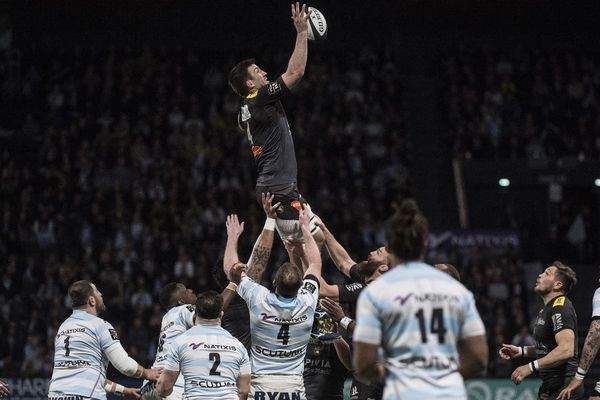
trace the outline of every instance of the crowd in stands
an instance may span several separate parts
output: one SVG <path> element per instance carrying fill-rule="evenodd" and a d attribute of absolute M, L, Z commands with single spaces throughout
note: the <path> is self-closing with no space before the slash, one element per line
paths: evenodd
<path fill-rule="evenodd" d="M 68 285 L 77 279 L 90 278 L 102 292 L 108 311 L 102 316 L 115 325 L 130 356 L 149 366 L 153 360 L 162 313 L 156 297 L 160 287 L 177 279 L 198 291 L 212 286 L 211 269 L 224 249 L 226 214 L 236 211 L 246 223 L 240 254 L 247 256 L 263 224 L 264 213 L 254 198 L 255 167 L 245 134 L 237 130 L 236 117 L 240 101 L 227 85 L 226 75 L 237 59 L 216 55 L 210 58 L 193 48 L 128 48 L 57 49 L 34 48 L 4 52 L 0 66 L 2 78 L 0 149 L 0 337 L 0 376 L 51 376 L 56 329 L 71 312 L 66 297 Z M 380 229 L 389 212 L 389 200 L 405 194 L 409 146 L 403 127 L 400 80 L 390 53 L 363 50 L 354 54 L 313 54 L 302 85 L 285 102 L 296 143 L 300 190 L 338 238 L 359 260 L 384 241 Z M 288 54 L 256 56 L 273 81 L 285 68 Z M 283 258 L 284 251 L 278 251 L 272 258 Z"/>
<path fill-rule="evenodd" d="M 500 52 L 484 47 L 477 50 L 463 48 L 452 55 L 443 58 L 441 75 L 444 87 L 443 106 L 452 134 L 451 140 L 454 152 L 467 158 L 486 159 L 524 159 L 541 161 L 569 157 L 581 160 L 600 160 L 600 59 L 594 56 L 572 52 L 533 50 L 517 47 L 509 52 Z"/>

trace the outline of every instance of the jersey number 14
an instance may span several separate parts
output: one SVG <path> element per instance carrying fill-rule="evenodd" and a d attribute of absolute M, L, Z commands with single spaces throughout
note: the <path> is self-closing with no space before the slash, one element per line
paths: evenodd
<path fill-rule="evenodd" d="M 443 308 L 433 308 L 431 317 L 430 328 L 429 330 L 431 334 L 437 335 L 438 343 L 442 344 L 445 343 L 445 335 L 447 331 L 446 326 L 445 328 L 444 312 Z M 415 315 L 419 322 L 419 326 L 421 335 L 421 339 L 422 343 L 428 343 L 428 337 L 425 314 L 422 308 L 415 313 Z"/>

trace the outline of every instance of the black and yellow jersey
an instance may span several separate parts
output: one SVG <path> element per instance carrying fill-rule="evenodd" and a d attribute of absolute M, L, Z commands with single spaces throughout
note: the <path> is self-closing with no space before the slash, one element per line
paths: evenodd
<path fill-rule="evenodd" d="M 276 81 L 271 82 L 243 99 L 238 117 L 238 125 L 247 135 L 256 164 L 258 173 L 256 186 L 266 186 L 296 183 L 297 179 L 297 166 L 293 138 L 286 114 L 280 100 L 284 96 L 290 92 L 280 76 Z"/>

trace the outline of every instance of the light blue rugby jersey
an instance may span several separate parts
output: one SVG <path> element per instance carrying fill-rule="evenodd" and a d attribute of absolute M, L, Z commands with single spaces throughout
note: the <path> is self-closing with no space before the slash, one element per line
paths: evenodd
<path fill-rule="evenodd" d="M 106 399 L 104 384 L 108 362 L 104 352 L 119 341 L 117 333 L 111 324 L 100 318 L 82 310 L 74 310 L 71 316 L 60 325 L 55 340 L 54 369 L 49 387 L 49 393 L 62 393 L 72 395 L 77 395 L 102 400 Z"/>
<path fill-rule="evenodd" d="M 152 368 L 163 366 L 168 354 L 168 347 L 175 338 L 189 329 L 194 326 L 194 318 L 195 306 L 188 304 L 170 308 L 162 318 L 161 327 L 155 361 Z M 182 375 L 180 374 L 174 386 L 179 387 L 183 389 L 184 385 L 184 380 Z M 144 385 L 148 382 L 145 380 Z"/>
<path fill-rule="evenodd" d="M 238 400 L 237 379 L 239 375 L 250 374 L 251 370 L 250 363 L 247 351 L 243 345 L 227 331 L 218 325 L 208 324 L 200 324 L 193 327 L 173 340 L 169 346 L 166 359 L 162 364 L 167 370 L 178 371 L 185 381 L 184 399 L 207 399 Z"/>
<path fill-rule="evenodd" d="M 357 323 L 353 341 L 381 345 L 386 366 L 386 379 L 383 399 L 421 400 L 427 398 L 459 399 L 466 400 L 467 396 L 462 377 L 458 372 L 459 360 L 457 341 L 470 336 L 485 335 L 485 328 L 475 306 L 474 298 L 471 292 L 447 274 L 421 262 L 412 262 L 399 265 L 379 278 L 365 289 L 359 297 L 357 309 Z"/>
<path fill-rule="evenodd" d="M 313 323 L 315 309 L 318 301 L 318 279 L 310 274 L 304 279 L 302 287 L 295 298 L 285 298 L 277 295 L 248 277 L 244 277 L 238 287 L 237 292 L 247 303 L 249 310 L 252 342 L 251 351 L 252 373 L 257 374 L 278 374 L 301 375 L 304 370 L 304 359 Z"/>

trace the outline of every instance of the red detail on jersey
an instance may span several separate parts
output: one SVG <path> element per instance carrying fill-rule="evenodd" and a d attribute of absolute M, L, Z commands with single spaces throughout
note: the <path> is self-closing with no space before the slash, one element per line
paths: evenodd
<path fill-rule="evenodd" d="M 255 158 L 256 157 L 258 156 L 262 153 L 263 149 L 261 146 L 253 146 L 252 145 L 251 150 Z"/>
<path fill-rule="evenodd" d="M 296 209 L 300 212 L 302 210 L 302 206 L 300 202 L 301 201 L 295 200 L 291 202 L 291 206 Z"/>

